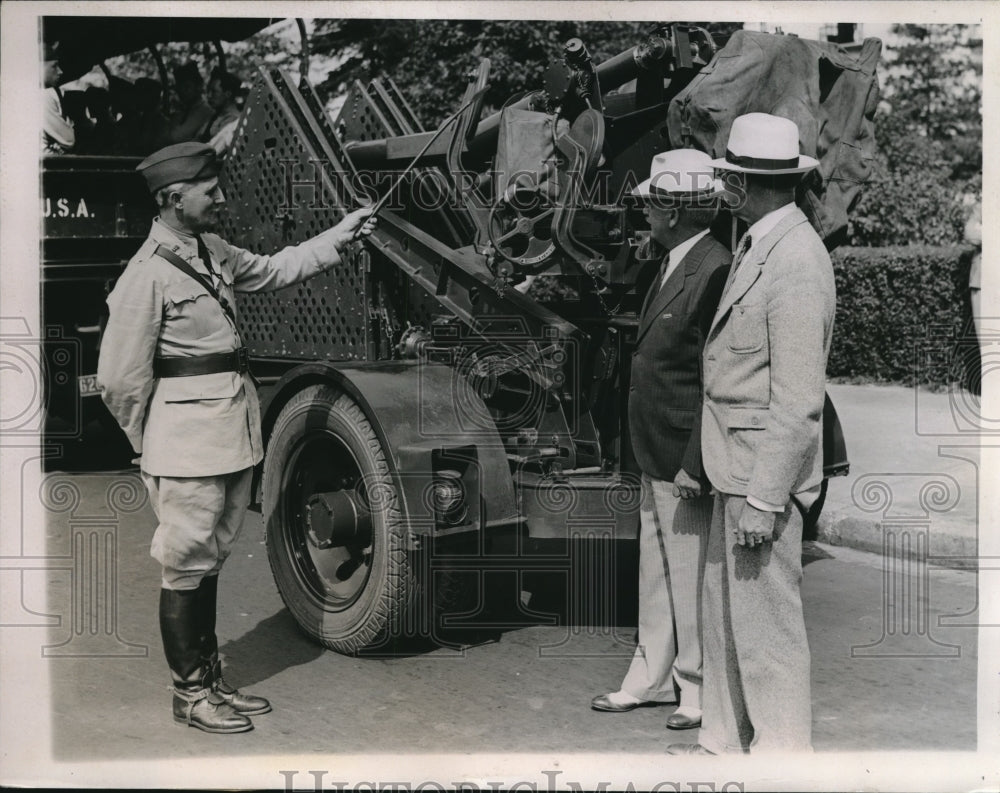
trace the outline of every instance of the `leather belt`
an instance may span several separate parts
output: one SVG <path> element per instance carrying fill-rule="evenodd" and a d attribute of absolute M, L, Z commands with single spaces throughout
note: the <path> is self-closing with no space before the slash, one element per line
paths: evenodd
<path fill-rule="evenodd" d="M 197 356 L 177 357 L 155 357 L 153 363 L 153 375 L 158 378 L 192 376 L 225 372 L 235 372 L 241 374 L 249 372 L 249 358 L 247 348 L 241 347 L 230 352 L 209 354 Z"/>

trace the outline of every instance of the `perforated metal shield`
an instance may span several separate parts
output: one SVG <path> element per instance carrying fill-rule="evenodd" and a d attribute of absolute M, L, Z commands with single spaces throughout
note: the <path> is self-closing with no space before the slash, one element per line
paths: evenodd
<path fill-rule="evenodd" d="M 383 103 L 376 103 L 374 91 L 370 92 L 359 82 L 355 80 L 338 116 L 338 126 L 346 140 L 366 141 L 403 133 Z"/>
<path fill-rule="evenodd" d="M 419 120 L 402 98 L 392 80 L 383 81 L 374 80 L 367 87 L 358 81 L 353 84 L 337 118 L 336 127 L 343 139 L 350 141 L 366 141 L 405 134 L 423 129 Z M 381 290 L 390 308 L 392 324 L 396 331 L 408 324 L 429 328 L 435 317 L 441 313 L 440 305 L 393 266 L 376 258 L 375 269 L 381 281 Z M 446 213 L 442 213 L 440 219 L 442 233 L 445 225 L 451 223 Z M 416 172 L 437 170 L 421 168 Z"/>
<path fill-rule="evenodd" d="M 337 223 L 345 215 L 344 157 L 328 120 L 311 97 L 305 98 L 281 73 L 263 71 L 248 100 L 220 179 L 227 198 L 227 211 L 221 235 L 233 244 L 261 254 L 271 254 L 288 245 L 300 243 Z M 273 292 L 241 293 L 238 299 L 241 331 L 252 356 L 300 359 L 359 360 L 369 356 L 370 331 L 367 310 L 368 272 L 359 254 L 360 244 L 350 248 L 338 266 L 299 285 Z"/>

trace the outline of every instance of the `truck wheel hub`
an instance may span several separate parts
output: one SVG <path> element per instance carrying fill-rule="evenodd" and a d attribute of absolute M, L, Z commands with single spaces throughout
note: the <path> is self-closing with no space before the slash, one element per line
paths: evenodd
<path fill-rule="evenodd" d="M 321 550 L 349 545 L 365 547 L 371 540 L 371 514 L 354 490 L 340 490 L 330 492 L 316 493 L 309 497 L 305 514 L 307 539 L 314 548 Z"/>

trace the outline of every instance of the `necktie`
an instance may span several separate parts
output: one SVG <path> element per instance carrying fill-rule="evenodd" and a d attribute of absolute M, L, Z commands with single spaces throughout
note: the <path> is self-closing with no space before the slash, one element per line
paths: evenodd
<path fill-rule="evenodd" d="M 663 287 L 665 278 L 670 266 L 671 255 L 669 251 L 667 251 L 664 256 L 663 262 L 657 276 L 657 279 L 654 284 L 654 288 L 658 290 Z"/>
<path fill-rule="evenodd" d="M 239 334 L 236 328 L 235 321 L 235 313 L 226 295 L 222 290 L 222 284 L 221 273 L 216 270 L 213 266 L 209 252 L 200 235 L 196 236 L 198 255 L 211 277 L 217 293 L 219 302 L 228 318 L 233 325 L 233 329 L 237 334 L 237 338 L 239 338 Z"/>
<path fill-rule="evenodd" d="M 727 294 L 734 280 L 738 268 L 743 258 L 751 246 L 751 238 L 749 234 L 744 234 L 738 246 L 732 262 L 729 274 L 723 292 L 723 297 Z"/>
<path fill-rule="evenodd" d="M 640 317 L 644 316 L 650 303 L 661 288 L 663 283 L 663 278 L 669 266 L 670 256 L 669 250 L 664 255 L 661 266 L 658 271 L 656 276 L 650 284 L 640 312 Z"/>
<path fill-rule="evenodd" d="M 57 85 L 54 89 L 58 99 L 59 103 L 60 112 L 60 116 L 64 119 L 68 120 L 69 118 L 66 112 L 65 107 L 65 102 L 63 92 Z"/>
<path fill-rule="evenodd" d="M 219 273 L 214 269 L 209 252 L 200 235 L 196 235 L 197 252 L 199 257 L 210 275 L 217 290 L 219 289 L 221 279 Z"/>

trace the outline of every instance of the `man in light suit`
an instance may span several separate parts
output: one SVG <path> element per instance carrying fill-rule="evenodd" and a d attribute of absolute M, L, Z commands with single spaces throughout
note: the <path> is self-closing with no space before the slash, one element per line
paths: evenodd
<path fill-rule="evenodd" d="M 349 214 L 337 225 L 307 241 L 265 257 L 229 244 L 213 234 L 224 199 L 218 183 L 219 161 L 210 145 L 183 143 L 165 147 L 138 165 L 161 210 L 145 242 L 131 260 L 108 298 L 110 317 L 102 340 L 98 371 L 102 397 L 140 456 L 140 469 L 159 523 L 152 540 L 151 554 L 162 566 L 159 616 L 161 635 L 174 686 L 173 719 L 208 732 L 229 733 L 253 729 L 249 716 L 271 711 L 267 699 L 234 690 L 223 678 L 215 632 L 218 574 L 238 537 L 248 507 L 252 469 L 263 458 L 259 405 L 236 324 L 234 292 L 278 289 L 306 279 L 340 262 L 340 252 L 355 237 L 370 234 L 375 222 L 368 207 Z"/>
<path fill-rule="evenodd" d="M 810 658 L 800 596 L 802 514 L 818 496 L 822 478 L 821 423 L 825 391 L 825 370 L 832 334 L 835 305 L 834 276 L 829 256 L 820 238 L 794 202 L 796 182 L 818 162 L 799 153 L 799 133 L 793 121 L 757 112 L 734 119 L 725 157 L 712 163 L 726 172 L 734 213 L 751 225 L 738 246 L 730 277 L 706 341 L 704 356 L 705 395 L 702 430 L 703 461 L 709 480 L 717 492 L 707 553 L 703 611 L 705 667 L 704 710 L 698 744 L 673 744 L 670 753 L 703 753 L 811 750 Z"/>
<path fill-rule="evenodd" d="M 642 472 L 643 503 L 640 512 L 639 644 L 619 690 L 593 698 L 592 709 L 620 713 L 643 705 L 680 703 L 667 720 L 668 729 L 690 729 L 700 725 L 702 666 L 700 612 L 700 593 L 712 503 L 702 469 L 700 432 L 702 393 L 701 357 L 704 341 L 728 272 L 731 253 L 708 233 L 717 214 L 722 185 L 715 177 L 708 154 L 683 148 L 655 156 L 649 177 L 632 192 L 641 197 L 655 247 L 663 253 L 663 262 L 641 312 L 632 364 L 628 414 L 633 448 Z"/>

